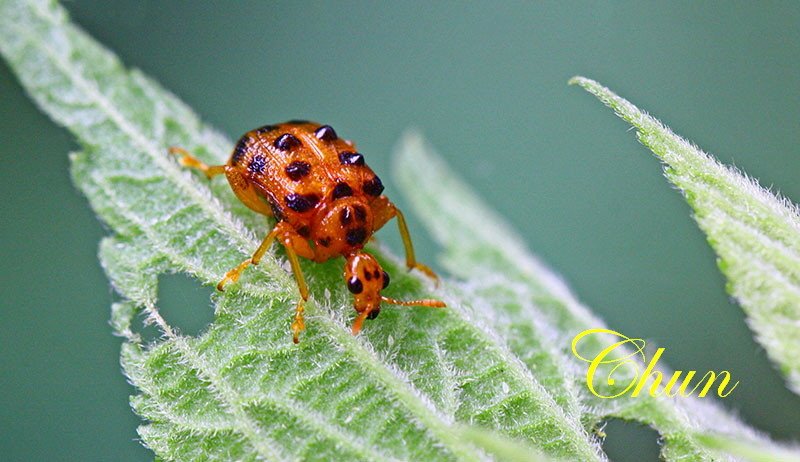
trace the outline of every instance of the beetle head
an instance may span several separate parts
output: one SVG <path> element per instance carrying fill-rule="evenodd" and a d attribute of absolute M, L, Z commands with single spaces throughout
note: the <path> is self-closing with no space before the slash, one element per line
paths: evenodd
<path fill-rule="evenodd" d="M 356 320 L 359 327 L 353 326 L 354 334 L 359 331 L 364 318 L 373 319 L 380 313 L 381 292 L 389 283 L 389 275 L 382 268 L 378 262 L 373 256 L 363 252 L 359 252 L 350 255 L 346 261 L 344 272 L 344 279 L 349 291 L 353 294 L 355 310 L 360 314 Z"/>
<path fill-rule="evenodd" d="M 364 320 L 376 318 L 380 312 L 382 302 L 396 305 L 411 306 L 444 307 L 444 303 L 437 300 L 426 299 L 406 301 L 395 300 L 381 295 L 381 291 L 389 285 L 390 279 L 388 274 L 382 268 L 379 263 L 373 256 L 363 252 L 356 252 L 347 256 L 344 272 L 344 278 L 348 289 L 354 295 L 354 307 L 358 314 L 351 329 L 354 336 L 361 330 Z"/>

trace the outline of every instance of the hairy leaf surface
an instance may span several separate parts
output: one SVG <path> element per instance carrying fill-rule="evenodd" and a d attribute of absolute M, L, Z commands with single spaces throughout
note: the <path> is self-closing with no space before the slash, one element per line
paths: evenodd
<path fill-rule="evenodd" d="M 587 364 L 577 360 L 571 352 L 571 342 L 574 336 L 587 329 L 605 327 L 603 322 L 575 297 L 561 279 L 527 250 L 523 242 L 495 212 L 478 198 L 424 142 L 418 134 L 411 132 L 405 136 L 395 157 L 396 176 L 427 228 L 445 250 L 440 261 L 449 271 L 463 279 L 459 286 L 473 303 L 480 305 L 481 321 L 503 333 L 508 346 L 569 412 L 576 412 L 589 428 L 603 419 L 613 417 L 641 422 L 656 429 L 663 439 L 662 456 L 667 460 L 719 460 L 717 452 L 711 452 L 704 442 L 696 439 L 697 429 L 707 429 L 764 445 L 772 444 L 708 399 L 651 397 L 645 393 L 636 398 L 601 399 L 589 393 L 586 384 Z M 602 395 L 613 395 L 623 390 L 633 378 L 634 370 L 624 368 L 613 371 L 614 385 L 600 384 Z M 596 336 L 587 338 L 585 349 L 589 357 L 620 339 Z M 598 369 L 597 377 L 611 377 L 611 369 L 616 363 Z M 632 354 L 629 349 L 618 349 L 610 358 L 619 358 Z M 659 361 L 659 368 L 668 377 L 670 371 Z"/>
<path fill-rule="evenodd" d="M 800 395 L 800 214 L 797 205 L 762 188 L 755 180 L 732 168 L 723 165 L 689 142 L 675 134 L 666 126 L 598 83 L 587 78 L 577 77 L 570 81 L 579 85 L 594 95 L 637 129 L 638 139 L 664 163 L 665 176 L 682 191 L 693 210 L 695 219 L 719 257 L 718 264 L 728 281 L 727 290 L 742 306 L 758 341 L 786 377 L 790 388 Z"/>

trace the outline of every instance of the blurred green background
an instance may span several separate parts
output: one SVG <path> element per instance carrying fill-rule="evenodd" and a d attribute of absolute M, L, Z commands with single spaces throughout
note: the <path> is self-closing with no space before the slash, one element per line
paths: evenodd
<path fill-rule="evenodd" d="M 798 202 L 800 195 L 800 5 L 796 3 L 627 2 L 566 4 L 431 2 L 352 3 L 244 2 L 211 5 L 130 1 L 70 1 L 66 6 L 76 21 L 130 65 L 143 69 L 194 107 L 200 115 L 233 138 L 255 126 L 296 117 L 331 123 L 341 135 L 356 140 L 375 170 L 389 182 L 389 155 L 402 130 L 410 126 L 420 127 L 435 147 L 525 237 L 531 248 L 567 279 L 579 297 L 616 329 L 667 348 L 665 359 L 674 369 L 728 370 L 742 383 L 723 404 L 751 424 L 783 440 L 800 438 L 800 397 L 790 393 L 746 327 L 741 309 L 728 299 L 713 253 L 691 218 L 689 208 L 662 176 L 657 162 L 613 114 L 580 89 L 565 84 L 575 73 L 595 78 L 648 111 L 726 163 L 733 163 Z M 4 63 L 0 65 L 1 237 L 2 316 L 0 324 L 0 455 L 3 460 L 149 460 L 152 455 L 135 441 L 138 420 L 126 404 L 131 390 L 118 365 L 119 339 L 112 337 L 107 322 L 112 293 L 95 257 L 99 239 L 107 233 L 69 180 L 67 152 L 77 147 L 71 136 L 37 111 Z M 212 317 L 207 289 L 178 276 L 164 279 L 163 298 L 173 322 L 190 332 L 199 331 Z M 655 432 L 613 421 L 607 428 L 606 450 L 614 460 L 646 460 L 657 455 Z M 433 244 L 411 217 L 421 256 L 435 253 Z M 396 232 L 382 232 L 378 236 L 396 245 Z M 391 184 L 387 192 L 404 206 Z"/>

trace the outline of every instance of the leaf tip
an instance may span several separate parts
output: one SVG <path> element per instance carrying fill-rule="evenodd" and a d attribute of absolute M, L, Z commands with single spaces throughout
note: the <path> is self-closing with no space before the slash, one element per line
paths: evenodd
<path fill-rule="evenodd" d="M 425 148 L 425 141 L 421 130 L 413 126 L 407 128 L 403 131 L 394 148 L 391 161 L 393 170 L 395 177 L 403 172 L 407 164 L 412 163 L 415 158 L 425 154 L 423 151 Z"/>
<path fill-rule="evenodd" d="M 424 137 L 421 130 L 416 127 L 412 126 L 405 129 L 402 133 L 400 137 L 398 142 L 398 146 L 402 148 L 406 148 L 409 146 L 418 145 L 423 143 Z M 398 150 L 398 151 L 402 152 L 402 149 Z"/>
<path fill-rule="evenodd" d="M 586 78 L 582 76 L 576 75 L 569 79 L 567 83 L 569 84 L 567 85 L 581 85 L 587 80 Z"/>
<path fill-rule="evenodd" d="M 588 91 L 592 93 L 597 94 L 596 90 L 603 88 L 601 84 L 595 80 L 584 77 L 579 75 L 573 77 L 568 81 L 568 85 L 577 85 Z"/>

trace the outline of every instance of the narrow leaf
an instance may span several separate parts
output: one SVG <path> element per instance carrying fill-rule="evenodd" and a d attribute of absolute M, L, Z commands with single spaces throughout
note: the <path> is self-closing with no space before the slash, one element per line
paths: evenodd
<path fill-rule="evenodd" d="M 796 448 L 789 449 L 763 443 L 756 443 L 751 441 L 735 439 L 728 436 L 713 434 L 700 434 L 696 437 L 709 447 L 717 450 L 721 453 L 736 456 L 742 460 L 754 462 L 800 462 L 800 449 Z"/>
<path fill-rule="evenodd" d="M 727 290 L 743 307 L 757 339 L 786 377 L 789 387 L 800 395 L 800 214 L 795 204 L 762 188 L 755 180 L 732 168 L 723 165 L 629 102 L 592 80 L 576 76 L 570 82 L 586 89 L 636 128 L 639 140 L 665 164 L 665 176 L 682 191 L 693 210 L 696 221 L 719 257 L 718 264 L 728 281 Z"/>
<path fill-rule="evenodd" d="M 547 462 L 553 460 L 540 452 L 521 441 L 512 439 L 492 431 L 475 426 L 470 426 L 459 429 L 459 433 L 462 438 L 475 444 L 484 449 L 490 454 L 494 455 L 499 461 L 508 462 Z"/>
<path fill-rule="evenodd" d="M 563 401 L 566 412 L 578 417 L 590 428 L 598 426 L 601 420 L 611 417 L 637 421 L 657 429 L 663 441 L 662 456 L 665 460 L 720 460 L 695 435 L 696 429 L 705 429 L 752 440 L 770 442 L 711 401 L 689 398 L 670 399 L 649 397 L 646 393 L 637 398 L 600 399 L 589 393 L 585 381 L 587 364 L 579 361 L 572 354 L 570 348 L 573 337 L 587 329 L 605 327 L 603 322 L 581 304 L 559 277 L 529 252 L 521 239 L 509 228 L 504 219 L 487 206 L 415 132 L 409 132 L 399 144 L 395 158 L 396 179 L 428 229 L 444 250 L 441 261 L 451 272 L 463 278 L 460 288 L 465 294 L 482 322 L 502 333 L 507 346 L 547 388 L 559 403 Z M 620 370 L 613 373 L 618 383 L 604 391 L 606 395 L 613 395 L 631 381 L 630 370 Z M 618 340 L 600 337 L 587 339 L 588 349 L 597 352 Z M 659 361 L 659 369 L 668 375 L 668 368 Z M 629 354 L 629 350 L 620 350 L 618 358 Z M 605 371 L 596 375 L 604 377 L 609 373 Z"/>

